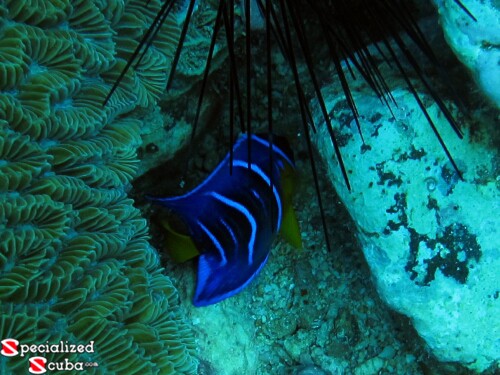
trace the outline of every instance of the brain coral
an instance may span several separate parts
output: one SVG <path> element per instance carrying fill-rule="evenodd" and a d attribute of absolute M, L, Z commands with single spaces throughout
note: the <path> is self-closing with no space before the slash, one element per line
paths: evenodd
<path fill-rule="evenodd" d="M 196 371 L 193 336 L 179 312 L 176 290 L 162 271 L 156 251 L 147 243 L 147 224 L 126 194 L 127 187 L 137 168 L 136 149 L 140 143 L 139 132 L 142 122 L 130 116 L 136 108 L 154 105 L 165 85 L 169 60 L 173 53 L 171 40 L 175 39 L 179 28 L 173 20 L 165 25 L 157 42 L 161 49 L 150 48 L 139 66 L 129 71 L 122 84 L 105 108 L 101 104 L 141 35 L 161 5 L 160 0 L 151 0 L 145 12 L 143 2 L 134 0 L 0 0 L 0 339 L 13 338 L 24 344 L 52 344 L 62 341 L 74 344 L 87 344 L 94 340 L 94 353 L 41 353 L 50 362 L 72 361 L 97 362 L 99 367 L 88 368 L 86 373 L 112 374 L 190 374 Z M 25 373 L 28 366 L 28 356 L 2 357 L 0 361 L 0 374 Z"/>

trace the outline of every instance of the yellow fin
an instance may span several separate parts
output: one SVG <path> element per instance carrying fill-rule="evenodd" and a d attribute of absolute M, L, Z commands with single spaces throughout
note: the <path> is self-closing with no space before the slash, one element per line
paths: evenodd
<path fill-rule="evenodd" d="M 301 233 L 297 218 L 293 207 L 290 205 L 284 209 L 280 233 L 285 240 L 294 247 L 298 249 L 302 249 L 302 244 Z"/>
<path fill-rule="evenodd" d="M 184 262 L 193 258 L 200 254 L 191 238 L 174 230 L 166 220 L 161 221 L 162 226 L 166 229 L 166 241 L 165 245 L 169 254 L 175 262 L 180 263 Z"/>
<path fill-rule="evenodd" d="M 287 165 L 282 173 L 282 184 L 283 206 L 283 214 L 280 232 L 284 239 L 294 247 L 302 250 L 302 243 L 300 227 L 294 210 L 292 204 L 292 198 L 294 191 L 296 174 L 293 168 Z"/>

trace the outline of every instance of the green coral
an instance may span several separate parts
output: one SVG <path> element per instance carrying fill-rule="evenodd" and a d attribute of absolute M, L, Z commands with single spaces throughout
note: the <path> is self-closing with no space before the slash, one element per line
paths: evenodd
<path fill-rule="evenodd" d="M 146 223 L 125 193 L 137 169 L 136 150 L 140 143 L 139 133 L 142 121 L 129 117 L 137 107 L 154 106 L 165 86 L 167 68 L 174 49 L 172 42 L 180 30 L 174 21 L 166 24 L 157 41 L 136 69 L 130 70 L 106 107 L 102 103 L 145 29 L 161 5 L 160 0 L 150 1 L 146 12 L 142 1 L 96 0 L 0 0 L 0 338 L 15 338 L 22 344 L 57 343 L 61 340 L 74 344 L 87 344 L 94 340 L 95 353 L 42 353 L 50 361 L 97 362 L 100 366 L 86 369 L 86 373 L 109 374 L 192 374 L 196 372 L 193 335 L 180 313 L 176 289 L 162 272 L 157 253 L 148 243 Z M 1 374 L 26 372 L 28 357 L 0 357 Z"/>

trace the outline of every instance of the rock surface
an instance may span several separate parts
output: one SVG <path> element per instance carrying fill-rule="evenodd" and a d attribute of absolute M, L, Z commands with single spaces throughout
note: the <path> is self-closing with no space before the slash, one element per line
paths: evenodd
<path fill-rule="evenodd" d="M 351 193 L 346 189 L 325 125 L 317 134 L 315 140 L 334 186 L 356 223 L 360 242 L 381 296 L 395 309 L 411 318 L 415 327 L 439 359 L 445 361 L 457 361 L 474 370 L 482 371 L 500 358 L 500 321 L 499 274 L 500 266 L 499 205 L 498 154 L 490 137 L 494 130 L 488 131 L 488 124 L 483 123 L 473 132 L 464 128 L 464 139 L 460 140 L 430 99 L 422 95 L 423 101 L 463 175 L 463 181 L 457 175 L 412 95 L 406 90 L 398 89 L 391 92 L 399 106 L 394 110 L 395 119 L 377 97 L 370 94 L 353 93 L 360 112 L 365 114 L 361 123 L 365 144 L 361 140 L 343 97 L 324 90 L 325 100 L 338 138 L 352 187 Z"/>
<path fill-rule="evenodd" d="M 433 0 L 438 10 L 442 27 L 447 41 L 457 56 L 473 73 L 479 85 L 487 96 L 491 99 L 496 106 L 500 109 L 500 2 L 493 0 L 474 0 L 462 1 L 476 21 L 459 7 L 455 1 L 449 0 Z"/>

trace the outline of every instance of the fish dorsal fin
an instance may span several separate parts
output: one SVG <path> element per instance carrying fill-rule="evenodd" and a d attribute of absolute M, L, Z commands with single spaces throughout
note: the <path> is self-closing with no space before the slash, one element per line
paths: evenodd
<path fill-rule="evenodd" d="M 302 243 L 300 227 L 292 204 L 292 198 L 294 193 L 296 181 L 296 172 L 291 166 L 287 165 L 283 169 L 281 176 L 283 203 L 283 214 L 280 232 L 281 236 L 290 244 L 295 248 L 302 249 Z"/>
<path fill-rule="evenodd" d="M 167 250 L 169 254 L 175 262 L 180 263 L 184 262 L 193 258 L 200 254 L 193 241 L 190 236 L 180 233 L 174 230 L 170 225 L 166 219 L 161 221 L 162 226 L 166 229 L 165 244 Z"/>

